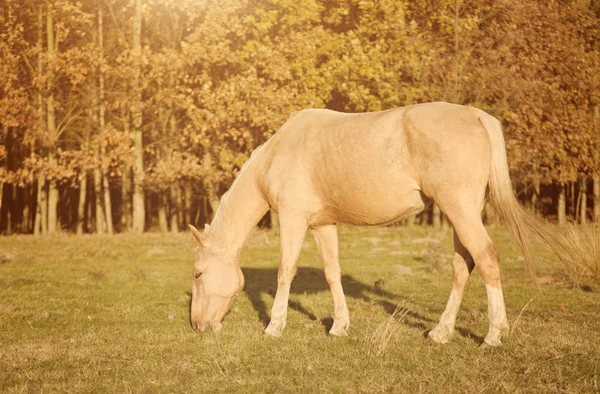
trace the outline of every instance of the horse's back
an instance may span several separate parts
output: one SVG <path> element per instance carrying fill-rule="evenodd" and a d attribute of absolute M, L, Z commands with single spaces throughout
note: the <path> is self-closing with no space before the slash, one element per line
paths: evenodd
<path fill-rule="evenodd" d="M 423 209 L 427 200 L 428 188 L 433 194 L 440 183 L 438 178 L 448 171 L 440 165 L 448 161 L 454 170 L 464 164 L 462 159 L 449 158 L 455 151 L 463 152 L 462 145 L 472 131 L 478 124 L 473 108 L 443 103 L 428 103 L 378 112 L 349 114 L 320 109 L 308 109 L 293 114 L 271 140 L 264 156 L 264 174 L 261 179 L 269 201 L 276 206 L 297 207 L 324 221 L 340 221 L 358 224 L 379 224 L 400 219 Z"/>

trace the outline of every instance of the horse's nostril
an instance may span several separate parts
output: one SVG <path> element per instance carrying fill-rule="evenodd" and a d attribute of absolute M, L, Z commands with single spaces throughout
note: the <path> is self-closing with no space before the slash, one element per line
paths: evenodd
<path fill-rule="evenodd" d="M 199 331 L 199 327 L 198 323 L 194 322 L 192 325 L 193 330 L 195 331 Z"/>

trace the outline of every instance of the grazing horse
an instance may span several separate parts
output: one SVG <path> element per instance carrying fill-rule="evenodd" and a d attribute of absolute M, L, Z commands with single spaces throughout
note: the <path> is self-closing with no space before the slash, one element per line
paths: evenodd
<path fill-rule="evenodd" d="M 484 279 L 488 302 L 489 329 L 482 346 L 501 346 L 501 337 L 509 332 L 501 283 L 498 249 L 489 236 L 482 222 L 481 213 L 487 195 L 523 250 L 526 261 L 530 261 L 524 230 L 538 226 L 518 203 L 512 191 L 501 124 L 498 120 L 477 108 L 437 102 L 413 105 L 380 112 L 350 114 L 321 109 L 307 109 L 292 114 L 281 128 L 267 142 L 256 149 L 224 196 L 212 222 L 201 232 L 191 225 L 192 233 L 199 246 L 196 250 L 193 278 L 191 320 L 193 329 L 218 331 L 235 295 L 243 288 L 244 278 L 239 265 L 240 252 L 251 230 L 271 207 L 278 213 L 280 222 L 280 258 L 277 289 L 266 334 L 279 337 L 285 327 L 290 289 L 306 230 L 311 229 L 314 234 L 334 303 L 333 322 L 329 335 L 345 336 L 349 325 L 349 314 L 341 282 L 336 224 L 383 225 L 403 219 L 420 212 L 433 201 L 449 218 L 454 230 L 453 284 L 447 305 L 438 324 L 427 334 L 432 341 L 443 343 L 450 341 L 468 277 L 475 265 Z"/>

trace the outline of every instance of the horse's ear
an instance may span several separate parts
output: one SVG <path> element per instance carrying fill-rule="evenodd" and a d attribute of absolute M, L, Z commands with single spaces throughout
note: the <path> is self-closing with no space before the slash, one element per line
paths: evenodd
<path fill-rule="evenodd" d="M 197 228 L 190 224 L 189 223 L 189 227 L 191 231 L 194 238 L 201 248 L 202 247 L 206 247 L 207 245 L 207 240 L 205 236 L 196 229 Z"/>

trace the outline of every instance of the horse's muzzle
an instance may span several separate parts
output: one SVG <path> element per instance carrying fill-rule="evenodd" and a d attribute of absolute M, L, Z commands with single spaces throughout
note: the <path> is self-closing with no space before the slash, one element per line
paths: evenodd
<path fill-rule="evenodd" d="M 222 324 L 217 322 L 213 322 L 208 321 L 201 323 L 193 322 L 192 327 L 194 331 L 199 332 L 211 331 L 216 333 L 217 332 L 222 328 Z"/>

